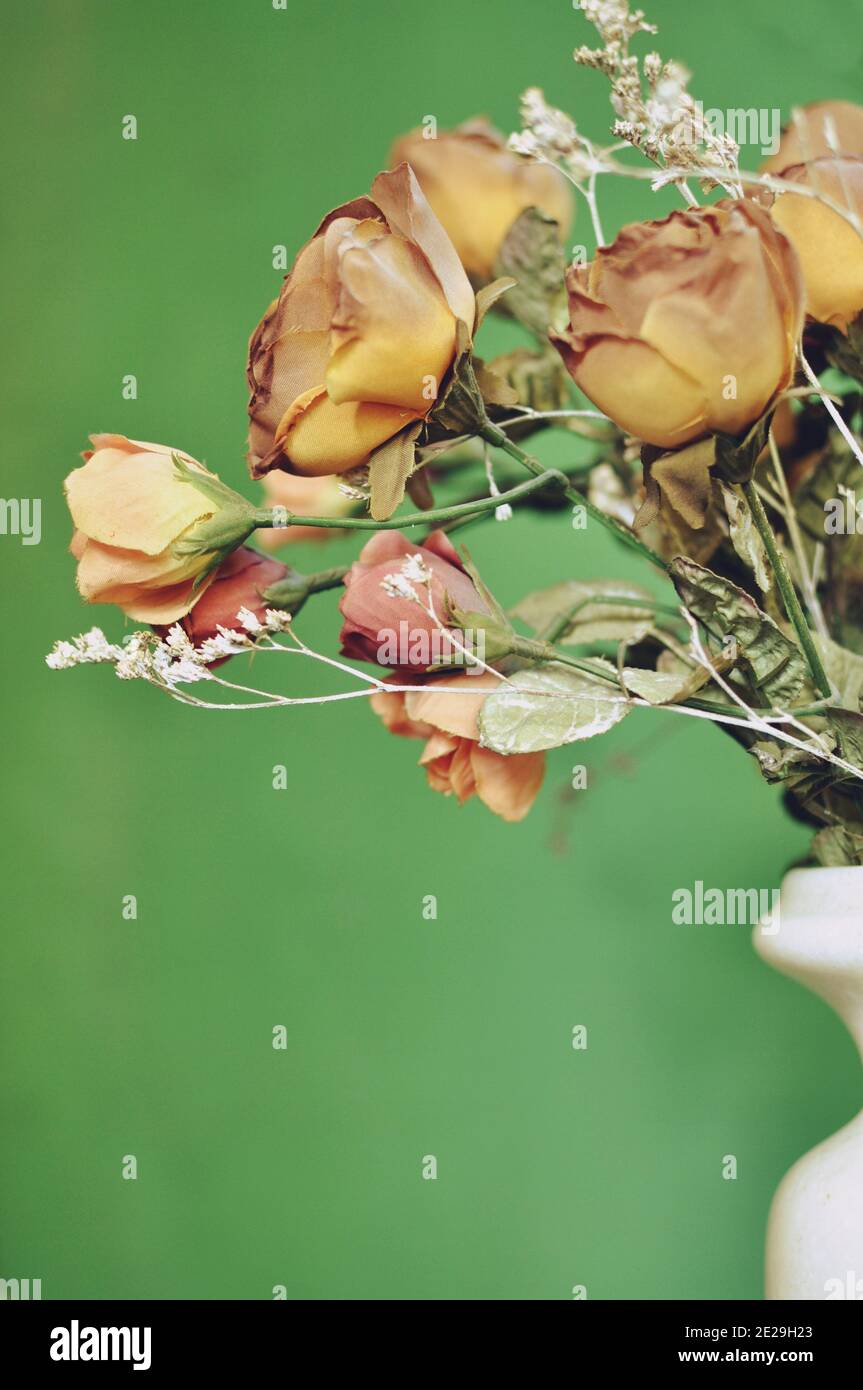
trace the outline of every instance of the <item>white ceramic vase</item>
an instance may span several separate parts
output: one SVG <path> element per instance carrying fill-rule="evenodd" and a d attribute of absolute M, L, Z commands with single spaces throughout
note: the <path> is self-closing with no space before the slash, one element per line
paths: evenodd
<path fill-rule="evenodd" d="M 766 1259 L 766 1298 L 773 1300 L 863 1299 L 863 1110 L 854 1119 L 799 1160 L 785 1176 L 774 1197 L 769 1216 Z M 753 944 L 766 962 L 821 995 L 843 1019 L 863 1056 L 863 867 L 795 869 L 786 876 L 781 889 L 779 931 L 755 929 Z"/>

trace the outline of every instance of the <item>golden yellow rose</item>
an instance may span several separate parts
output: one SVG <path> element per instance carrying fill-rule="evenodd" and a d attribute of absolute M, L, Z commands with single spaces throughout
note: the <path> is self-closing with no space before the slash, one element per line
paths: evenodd
<path fill-rule="evenodd" d="M 847 101 L 824 101 L 809 104 L 798 111 L 783 131 L 778 149 L 762 166 L 763 171 L 778 174 L 791 166 L 825 156 L 838 153 L 863 158 L 863 107 Z M 831 143 L 834 136 L 836 144 Z"/>
<path fill-rule="evenodd" d="M 404 164 L 375 178 L 371 198 L 361 197 L 329 214 L 298 256 L 280 294 L 251 338 L 249 359 L 250 467 L 255 478 L 274 468 L 307 475 L 340 474 L 365 463 L 373 451 L 409 424 L 426 416 L 455 357 L 458 320 L 472 333 L 475 319 L 475 296 L 453 246 L 424 197 L 410 168 Z"/>
<path fill-rule="evenodd" d="M 491 279 L 500 247 L 511 225 L 526 207 L 537 207 L 560 224 L 562 238 L 567 234 L 573 218 L 573 200 L 565 178 L 551 167 L 523 159 L 509 149 L 503 136 L 480 116 L 428 139 L 422 128 L 398 138 L 391 152 L 392 164 L 405 160 L 411 165 L 432 208 L 447 231 L 468 273 L 480 282 Z"/>
<path fill-rule="evenodd" d="M 771 211 L 773 219 L 793 244 L 800 261 L 806 289 L 807 311 L 812 318 L 847 332 L 848 325 L 863 309 L 863 238 L 840 213 L 812 197 L 790 193 L 776 194 Z M 822 157 L 783 171 L 782 177 L 791 182 L 804 184 L 830 198 L 841 207 L 853 212 L 863 221 L 863 159 L 848 157 Z"/>
<path fill-rule="evenodd" d="M 792 380 L 795 349 L 803 323 L 804 293 L 799 264 L 791 246 L 762 208 L 749 201 L 725 201 L 714 206 L 675 212 L 663 220 L 625 226 L 611 246 L 600 248 L 592 264 L 568 271 L 570 330 L 552 336 L 572 377 L 588 397 L 623 430 L 658 447 L 673 449 L 715 431 L 740 436 Z"/>
<path fill-rule="evenodd" d="M 161 445 L 133 441 L 121 435 L 99 434 L 91 436 L 94 448 L 84 455 L 85 463 L 66 477 L 65 492 L 75 529 L 71 549 L 78 562 L 77 583 L 81 595 L 89 602 L 117 604 L 131 618 L 150 623 L 170 624 L 188 613 L 207 586 L 207 578 L 194 590 L 195 580 L 211 563 L 211 554 L 176 557 L 172 547 L 197 524 L 213 516 L 217 506 L 190 484 L 179 480 L 171 455 L 176 452 L 188 466 L 206 475 L 208 471 L 189 456 Z"/>

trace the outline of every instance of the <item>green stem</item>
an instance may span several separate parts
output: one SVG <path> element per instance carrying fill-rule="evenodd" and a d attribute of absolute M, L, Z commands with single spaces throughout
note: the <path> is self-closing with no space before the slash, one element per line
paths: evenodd
<path fill-rule="evenodd" d="M 652 549 L 637 538 L 631 530 L 616 519 L 604 513 L 574 486 L 568 485 L 564 491 L 568 500 L 585 508 L 588 514 L 630 548 L 634 550 L 664 572 L 668 569 L 666 562 Z M 544 471 L 540 462 L 523 451 L 515 444 L 492 421 L 487 421 L 480 431 L 481 436 L 517 460 L 537 477 Z"/>
<path fill-rule="evenodd" d="M 541 470 L 533 479 L 516 485 L 508 491 L 467 502 L 393 517 L 387 520 L 351 517 L 314 517 L 295 515 L 282 508 L 265 508 L 255 510 L 255 526 L 263 528 L 280 528 L 291 525 L 352 530 L 369 530 L 376 531 L 402 528 L 482 514 L 503 504 L 520 500 L 554 482 L 563 485 L 566 481 L 565 475 L 553 470 Z"/>
<path fill-rule="evenodd" d="M 810 669 L 815 685 L 826 698 L 832 695 L 831 685 L 823 666 L 785 561 L 779 549 L 754 481 L 750 479 L 742 485 L 755 524 L 763 543 L 780 591 L 787 614 L 796 632 Z"/>

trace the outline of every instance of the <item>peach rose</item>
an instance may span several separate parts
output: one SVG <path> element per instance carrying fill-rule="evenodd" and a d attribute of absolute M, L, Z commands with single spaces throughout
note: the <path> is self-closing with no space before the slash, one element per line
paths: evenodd
<path fill-rule="evenodd" d="M 815 320 L 835 326 L 845 333 L 849 324 L 863 309 L 863 238 L 840 214 L 814 198 L 790 193 L 776 194 L 771 210 L 773 220 L 794 246 L 800 261 L 805 282 L 808 314 Z M 782 178 L 815 189 L 863 219 L 863 159 L 848 157 L 823 157 L 783 170 Z"/>
<path fill-rule="evenodd" d="M 366 544 L 344 579 L 346 589 L 339 606 L 345 620 L 341 632 L 341 653 L 347 657 L 405 669 L 425 669 L 431 664 L 430 655 L 435 643 L 442 657 L 448 656 L 448 645 L 430 615 L 411 599 L 391 596 L 383 588 L 383 579 L 397 571 L 407 556 L 420 555 L 431 575 L 431 596 L 433 608 L 442 622 L 446 622 L 447 602 L 468 612 L 490 613 L 488 607 L 464 569 L 458 554 L 444 532 L 434 532 L 418 546 L 410 542 L 400 531 L 379 531 Z M 388 647 L 397 651 L 397 658 L 387 661 Z M 419 595 L 427 603 L 427 589 Z"/>
<path fill-rule="evenodd" d="M 474 331 L 475 296 L 450 240 L 432 212 L 410 168 L 404 164 L 375 178 L 371 198 L 358 198 L 329 214 L 298 256 L 280 294 L 251 338 L 249 358 L 250 468 L 255 478 L 274 468 L 305 475 L 341 474 L 367 462 L 371 453 L 412 422 L 422 420 L 434 406 L 436 393 L 455 359 L 458 320 Z"/>
<path fill-rule="evenodd" d="M 794 165 L 820 157 L 839 153 L 863 158 L 863 107 L 849 101 L 828 101 L 810 103 L 799 110 L 783 130 L 778 150 L 762 166 L 763 171 L 777 174 Z M 835 147 L 831 142 L 831 125 L 836 137 Z"/>
<path fill-rule="evenodd" d="M 152 623 L 172 623 L 184 615 L 198 602 L 212 576 L 206 577 L 196 590 L 194 581 L 212 564 L 212 554 L 176 556 L 173 547 L 199 523 L 214 516 L 218 505 L 191 484 L 178 479 L 171 454 L 176 452 L 188 466 L 209 478 L 215 477 L 189 456 L 165 446 L 134 441 L 116 433 L 91 435 L 94 448 L 84 454 L 84 465 L 70 473 L 63 484 L 75 529 L 70 549 L 78 562 L 77 583 L 80 593 L 88 602 L 117 604 L 130 618 Z"/>
<path fill-rule="evenodd" d="M 266 506 L 281 506 L 294 515 L 306 516 L 345 517 L 351 509 L 353 503 L 339 488 L 337 479 L 331 476 L 307 477 L 292 475 L 277 469 L 266 474 L 262 480 Z M 326 541 L 345 534 L 343 530 L 297 525 L 261 529 L 256 534 L 256 540 L 264 549 L 273 550 L 296 541 Z"/>
<path fill-rule="evenodd" d="M 562 239 L 567 234 L 573 218 L 572 198 L 565 178 L 553 168 L 521 158 L 509 149 L 505 138 L 483 117 L 474 118 L 451 130 L 439 131 L 434 139 L 427 138 L 421 128 L 398 138 L 391 152 L 391 163 L 409 162 L 428 201 L 450 237 L 468 273 L 480 281 L 490 281 L 504 237 L 522 210 L 536 206 L 559 223 Z"/>
<path fill-rule="evenodd" d="M 447 676 L 410 692 L 377 693 L 370 698 L 374 709 L 391 733 L 428 740 L 418 762 L 425 768 L 429 787 L 446 795 L 455 794 L 460 804 L 476 794 L 487 807 L 506 821 L 520 821 L 527 815 L 542 785 L 545 762 L 543 753 L 504 755 L 480 746 L 477 719 L 485 697 L 499 683 L 494 676 L 463 674 Z"/>
<path fill-rule="evenodd" d="M 713 206 L 672 213 L 668 218 L 625 226 L 611 246 L 600 248 L 589 267 L 571 267 L 567 277 L 571 329 L 552 336 L 572 377 L 587 396 L 622 429 L 657 447 L 673 449 L 715 431 L 738 436 L 754 423 L 792 379 L 795 350 L 803 322 L 804 289 L 795 251 L 764 210 L 750 200 L 728 201 Z"/>

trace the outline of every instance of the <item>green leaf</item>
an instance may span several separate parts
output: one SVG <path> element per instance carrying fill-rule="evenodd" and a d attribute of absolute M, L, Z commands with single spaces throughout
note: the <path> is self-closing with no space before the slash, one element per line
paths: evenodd
<path fill-rule="evenodd" d="M 485 700 L 479 719 L 481 745 L 505 754 L 541 751 L 586 739 L 606 732 L 623 719 L 631 707 L 623 693 L 614 687 L 577 672 L 546 668 L 515 672 L 507 684 L 497 687 Z"/>
<path fill-rule="evenodd" d="M 863 863 L 863 836 L 855 835 L 842 825 L 838 825 L 825 828 L 817 833 L 813 841 L 813 848 L 820 865 L 826 867 L 859 866 Z"/>
<path fill-rule="evenodd" d="M 508 293 L 506 304 L 508 310 L 527 328 L 545 340 L 550 327 L 564 328 L 568 322 L 567 301 L 564 279 L 566 264 L 558 223 L 537 208 L 526 208 L 510 228 L 502 244 L 495 269 L 497 275 L 511 277 L 515 283 Z"/>
<path fill-rule="evenodd" d="M 512 610 L 512 615 L 523 620 L 535 633 L 544 632 L 567 620 L 557 639 L 566 644 L 588 644 L 600 641 L 626 642 L 633 643 L 642 640 L 654 623 L 655 600 L 648 590 L 627 582 L 614 580 L 589 582 L 569 580 L 529 594 Z"/>
<path fill-rule="evenodd" d="M 820 656 L 826 673 L 839 697 L 838 701 L 843 709 L 859 712 L 863 690 L 863 656 L 858 654 L 819 634 L 813 632 L 813 640 Z"/>
<path fill-rule="evenodd" d="M 690 692 L 692 673 L 682 675 L 654 670 L 625 667 L 622 673 L 627 690 L 654 705 L 673 703 L 682 696 Z"/>
<path fill-rule="evenodd" d="M 837 737 L 839 754 L 847 762 L 863 770 L 863 715 L 847 709 L 831 709 L 827 714 L 828 723 Z"/>
<path fill-rule="evenodd" d="M 730 485 L 719 479 L 718 485 L 721 491 L 728 519 L 731 539 L 736 553 L 752 572 L 759 587 L 764 594 L 771 590 L 773 579 L 772 572 L 764 544 L 754 522 L 750 508 L 738 485 Z"/>
<path fill-rule="evenodd" d="M 415 442 L 422 427 L 422 422 L 415 422 L 385 442 L 370 455 L 369 466 L 370 510 L 372 518 L 379 521 L 388 519 L 403 500 L 407 482 L 416 466 Z"/>
<path fill-rule="evenodd" d="M 807 665 L 800 650 L 746 592 L 722 577 L 684 557 L 677 557 L 670 563 L 669 572 L 681 599 L 692 614 L 703 622 L 720 644 L 728 637 L 735 637 L 740 655 L 740 664 L 770 706 L 786 706 L 797 694 L 807 678 Z"/>
<path fill-rule="evenodd" d="M 488 369 L 504 379 L 513 388 L 515 401 L 538 412 L 564 409 L 571 400 L 572 383 L 558 351 L 551 349 L 539 352 L 522 347 L 492 359 L 488 364 Z"/>

